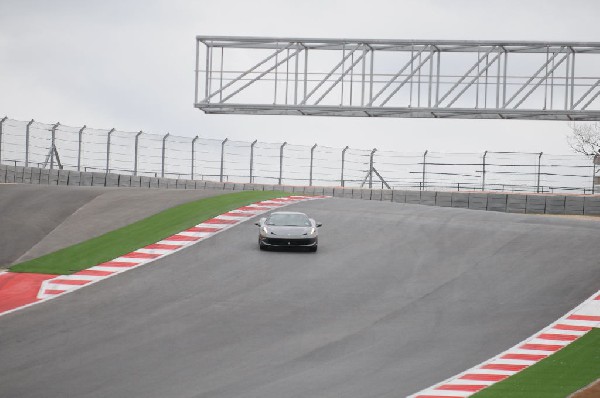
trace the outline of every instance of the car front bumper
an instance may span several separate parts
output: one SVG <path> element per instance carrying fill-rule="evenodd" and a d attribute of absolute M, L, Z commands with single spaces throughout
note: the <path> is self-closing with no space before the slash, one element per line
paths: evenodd
<path fill-rule="evenodd" d="M 308 238 L 284 237 L 266 237 L 260 236 L 260 244 L 265 246 L 288 247 L 312 247 L 318 244 L 318 237 Z"/>

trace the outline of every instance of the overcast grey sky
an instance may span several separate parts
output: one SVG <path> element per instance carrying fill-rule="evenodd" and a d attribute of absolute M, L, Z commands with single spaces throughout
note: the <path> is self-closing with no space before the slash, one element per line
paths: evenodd
<path fill-rule="evenodd" d="M 600 41 L 600 2 L 594 0 L 546 1 L 404 0 L 337 1 L 295 0 L 164 1 L 0 0 L 0 113 L 15 119 L 88 126 L 151 133 L 220 138 L 313 144 L 408 151 L 430 150 L 456 152 L 515 150 L 554 153 L 571 153 L 565 138 L 569 130 L 566 122 L 530 121 L 337 118 L 285 116 L 206 115 L 193 107 L 195 40 L 196 34 L 215 35 L 322 37 L 340 38 Z"/>

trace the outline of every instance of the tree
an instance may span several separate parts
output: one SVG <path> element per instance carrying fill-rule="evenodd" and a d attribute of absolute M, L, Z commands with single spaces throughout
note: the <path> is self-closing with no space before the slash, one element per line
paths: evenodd
<path fill-rule="evenodd" d="M 573 151 L 590 157 L 595 156 L 600 154 L 600 123 L 597 122 L 592 124 L 576 124 L 574 123 L 570 125 L 571 131 L 571 135 L 566 138 Z"/>

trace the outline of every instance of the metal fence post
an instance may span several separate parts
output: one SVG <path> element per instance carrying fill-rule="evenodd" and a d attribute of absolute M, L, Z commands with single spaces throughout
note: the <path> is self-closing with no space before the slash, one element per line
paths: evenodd
<path fill-rule="evenodd" d="M 224 155 L 225 145 L 228 140 L 228 138 L 225 138 L 222 142 L 221 147 L 222 145 L 221 152 L 220 171 L 220 182 L 223 182 L 224 170 Z"/>
<path fill-rule="evenodd" d="M 52 170 L 54 166 L 54 154 L 56 150 L 55 143 L 56 128 L 61 124 L 58 122 L 52 127 L 51 134 L 51 139 L 50 158 L 51 162 L 50 165 L 50 169 Z"/>
<path fill-rule="evenodd" d="M 196 39 L 196 54 L 195 75 L 195 90 L 194 103 L 197 104 L 198 102 L 198 83 L 200 70 L 199 69 L 199 49 L 200 43 L 198 39 Z M 193 176 L 193 171 L 192 174 Z"/>
<path fill-rule="evenodd" d="M 312 186 L 313 178 L 313 167 L 314 151 L 317 146 L 316 142 L 312 147 L 311 150 L 310 161 L 309 186 Z"/>
<path fill-rule="evenodd" d="M 482 166 L 482 191 L 485 191 L 486 175 L 486 157 L 488 152 L 487 149 L 484 153 L 483 157 Z"/>
<path fill-rule="evenodd" d="M 82 141 L 83 133 L 86 127 L 86 125 L 85 125 L 79 130 L 78 137 L 78 155 L 77 166 L 77 170 L 80 171 L 81 165 L 82 144 Z"/>
<path fill-rule="evenodd" d="M 541 167 L 541 158 L 543 154 L 543 152 L 540 152 L 538 158 L 537 177 L 537 187 L 536 192 L 539 193 L 540 193 L 540 185 Z"/>
<path fill-rule="evenodd" d="M 423 155 L 423 159 L 422 176 L 421 190 L 425 190 L 426 180 L 426 157 L 428 153 L 428 149 L 427 151 L 426 149 Z"/>
<path fill-rule="evenodd" d="M 344 173 L 345 155 L 346 152 L 349 148 L 349 146 L 346 146 L 342 151 L 342 155 L 341 174 L 341 179 L 340 177 L 341 182 L 341 186 L 343 187 L 345 186 Z"/>
<path fill-rule="evenodd" d="M 281 145 L 280 150 L 280 163 L 279 176 L 278 185 L 282 185 L 283 161 L 283 156 L 284 148 L 287 144 L 287 142 L 285 142 Z"/>
<path fill-rule="evenodd" d="M 29 156 L 30 136 L 30 126 L 33 124 L 34 120 L 33 118 L 27 125 L 26 128 L 26 134 L 25 153 L 25 167 L 29 167 Z"/>
<path fill-rule="evenodd" d="M 251 143 L 250 150 L 250 156 L 249 175 L 249 183 L 253 183 L 253 167 L 254 151 L 254 147 L 257 142 L 257 140 L 255 140 Z"/>
<path fill-rule="evenodd" d="M 373 148 L 370 155 L 370 159 L 369 178 L 369 189 L 372 189 L 372 185 L 374 165 L 374 155 L 377 150 L 376 148 Z"/>
<path fill-rule="evenodd" d="M 110 159 L 110 152 L 111 136 L 112 134 L 115 130 L 115 128 L 113 128 L 108 132 L 107 137 L 107 143 L 106 162 L 106 173 L 109 173 Z"/>
<path fill-rule="evenodd" d="M 161 159 L 162 157 L 161 165 L 162 163 L 161 170 L 161 178 L 164 178 L 165 170 L 165 161 L 166 145 L 166 141 L 168 137 L 171 134 L 167 133 L 164 137 L 163 135 L 162 144 L 162 154 Z"/>
<path fill-rule="evenodd" d="M 135 136 L 135 140 L 134 159 L 134 166 L 133 175 L 136 176 L 137 176 L 138 166 L 138 155 L 139 141 L 139 137 L 143 132 L 144 131 L 139 131 Z"/>
<path fill-rule="evenodd" d="M 7 119 L 7 116 L 5 116 L 0 122 L 0 162 L 1 164 L 2 156 L 2 143 L 3 127 L 4 123 Z"/>
<path fill-rule="evenodd" d="M 517 153 L 521 156 L 537 156 L 537 160 L 535 164 L 517 162 L 523 165 L 536 168 L 533 175 L 535 181 L 530 181 L 531 185 L 526 182 L 517 182 L 515 186 L 508 181 L 498 181 L 495 183 L 492 177 L 491 190 L 498 189 L 504 183 L 506 184 L 505 188 L 509 190 L 519 190 L 526 189 L 530 192 L 533 192 L 534 186 L 537 193 L 560 190 L 564 187 L 552 187 L 553 182 L 551 178 L 544 182 L 544 184 L 551 184 L 544 187 L 541 183 L 541 160 L 543 157 L 543 152 L 537 153 Z M 20 140 L 23 139 L 25 144 L 24 151 L 24 157 L 19 161 L 15 161 L 17 165 L 21 162 L 27 167 L 36 166 L 36 151 L 31 149 L 32 139 L 34 148 L 35 148 L 37 136 L 31 137 L 31 131 L 34 121 L 33 119 L 22 124 L 26 127 L 25 131 L 19 130 Z M 62 165 L 60 157 L 61 154 L 57 151 L 57 134 L 60 123 L 46 126 L 46 131 L 51 131 L 52 135 L 50 149 L 47 153 L 43 168 L 49 164 L 49 169 L 54 169 L 56 163 L 62 169 Z M 373 189 L 373 183 L 377 184 L 376 179 L 381 177 L 374 165 L 374 159 L 377 149 L 370 150 L 369 159 L 369 166 L 368 173 L 364 178 L 361 186 L 365 186 L 368 180 L 369 188 Z M 83 136 L 84 132 L 92 136 L 97 136 L 96 132 L 86 131 L 87 126 L 83 126 L 79 131 L 77 162 L 77 170 L 88 169 L 94 169 L 89 164 L 87 168 L 83 162 Z M 130 134 L 135 135 L 133 169 L 128 169 L 127 172 L 135 176 L 139 175 L 139 152 L 146 148 L 140 146 L 139 141 L 143 131 Z M 487 155 L 491 154 L 493 155 L 498 154 L 493 151 L 485 150 L 482 154 L 482 160 L 480 161 L 481 169 L 481 174 L 480 191 L 486 191 L 487 187 L 487 178 L 488 170 Z M 229 176 L 234 180 L 234 176 L 225 174 L 225 156 L 231 156 L 227 160 L 231 162 L 236 155 L 232 153 L 225 155 L 226 143 L 230 140 L 226 139 L 222 141 L 221 156 L 221 162 L 219 176 L 221 182 L 227 181 Z M 117 131 L 113 127 L 110 131 L 104 130 L 107 134 L 106 141 L 106 158 L 105 173 L 111 173 L 111 154 L 112 136 Z M 308 186 L 318 185 L 319 176 L 317 172 L 317 182 L 315 183 L 314 167 L 316 150 L 319 144 L 315 143 L 310 149 L 310 165 L 308 182 Z M 254 183 L 256 170 L 254 166 L 255 147 L 258 141 L 254 140 L 253 142 L 247 142 L 250 147 L 249 172 L 249 179 L 250 183 Z M 422 155 L 423 160 L 421 173 L 422 177 L 419 182 L 419 190 L 425 190 L 429 189 L 427 178 L 427 163 L 428 149 Z M 196 136 L 191 141 L 191 160 L 190 175 L 193 180 L 197 169 L 195 165 L 197 159 L 197 151 L 195 147 L 200 136 Z M 280 185 L 284 183 L 283 179 L 284 159 L 284 151 L 288 143 L 280 144 L 279 165 L 279 176 L 275 177 Z M 595 195 L 595 185 L 600 185 L 600 168 L 594 167 L 591 174 L 592 179 L 591 186 L 586 187 L 586 193 L 590 194 L 590 190 Z M 345 159 L 350 146 L 345 146 L 341 151 L 341 173 L 339 179 L 341 187 L 345 187 Z M 167 134 L 162 137 L 162 159 L 161 157 L 162 171 L 160 176 L 164 178 L 166 171 L 166 148 L 167 140 L 170 134 Z M 456 185 L 457 190 L 468 190 L 477 189 L 477 183 L 459 182 L 455 181 L 451 183 Z M 12 125 L 4 123 L 9 119 L 5 117 L 0 119 L 0 136 L 2 133 L 2 127 L 6 133 L 6 126 L 9 126 L 9 134 Z M 297 180 L 292 174 L 288 179 L 288 184 L 294 184 Z M 508 166 L 510 165 L 497 164 L 495 156 L 492 160 L 492 166 Z M 432 181 L 431 190 L 439 186 L 436 178 Z M 594 157 L 594 162 L 600 162 L 600 153 Z M 291 158 L 287 161 L 294 161 L 294 154 L 290 153 Z M 438 164 L 434 155 L 433 165 Z M 518 175 L 526 175 L 528 174 L 520 171 Z M 557 176 L 569 176 L 564 175 L 559 172 Z M 144 169 L 144 165 L 142 165 L 142 171 L 149 171 Z M 7 161 L 6 156 L 1 160 Z M 20 136 L 21 132 L 26 137 Z M 349 181 L 354 181 L 351 176 Z M 582 185 L 578 185 L 579 189 L 581 189 Z M 383 186 L 387 185 L 384 180 Z M 180 176 L 186 174 L 181 172 Z M 259 165 L 259 175 L 261 169 Z M 171 174 L 175 174 L 175 169 Z M 491 174 L 496 174 L 493 170 Z M 416 185 L 413 185 L 414 189 L 416 189 Z M 30 156 L 34 157 L 33 161 Z M 120 153 L 117 150 L 116 154 Z M 438 155 L 443 157 L 443 154 Z M 156 175 L 159 175 L 156 170 Z M 40 162 L 40 168 L 42 163 Z M 412 165 L 418 165 L 418 163 Z M 444 183 L 450 183 L 450 181 Z"/>
<path fill-rule="evenodd" d="M 194 179 L 194 175 L 195 159 L 195 144 L 199 137 L 198 135 L 193 138 L 191 145 L 191 173 L 190 173 L 192 181 Z"/>
<path fill-rule="evenodd" d="M 597 155 L 594 155 L 592 167 L 593 168 L 592 179 L 592 194 L 595 194 L 596 176 L 596 165 L 599 164 L 600 164 L 600 154 L 595 154 Z"/>

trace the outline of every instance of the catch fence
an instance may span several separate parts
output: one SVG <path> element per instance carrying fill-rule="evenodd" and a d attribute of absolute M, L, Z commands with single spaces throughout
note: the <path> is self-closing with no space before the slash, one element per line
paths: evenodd
<path fill-rule="evenodd" d="M 444 153 L 428 151 L 413 153 L 384 150 L 320 146 L 306 146 L 283 143 L 251 142 L 153 134 L 86 127 L 77 127 L 3 118 L 0 123 L 0 163 L 18 166 L 49 168 L 188 179 L 287 185 L 364 187 L 448 191 L 481 191 L 594 193 L 594 182 L 597 170 L 589 157 L 578 155 L 556 155 L 540 153 L 486 151 L 482 153 Z"/>

